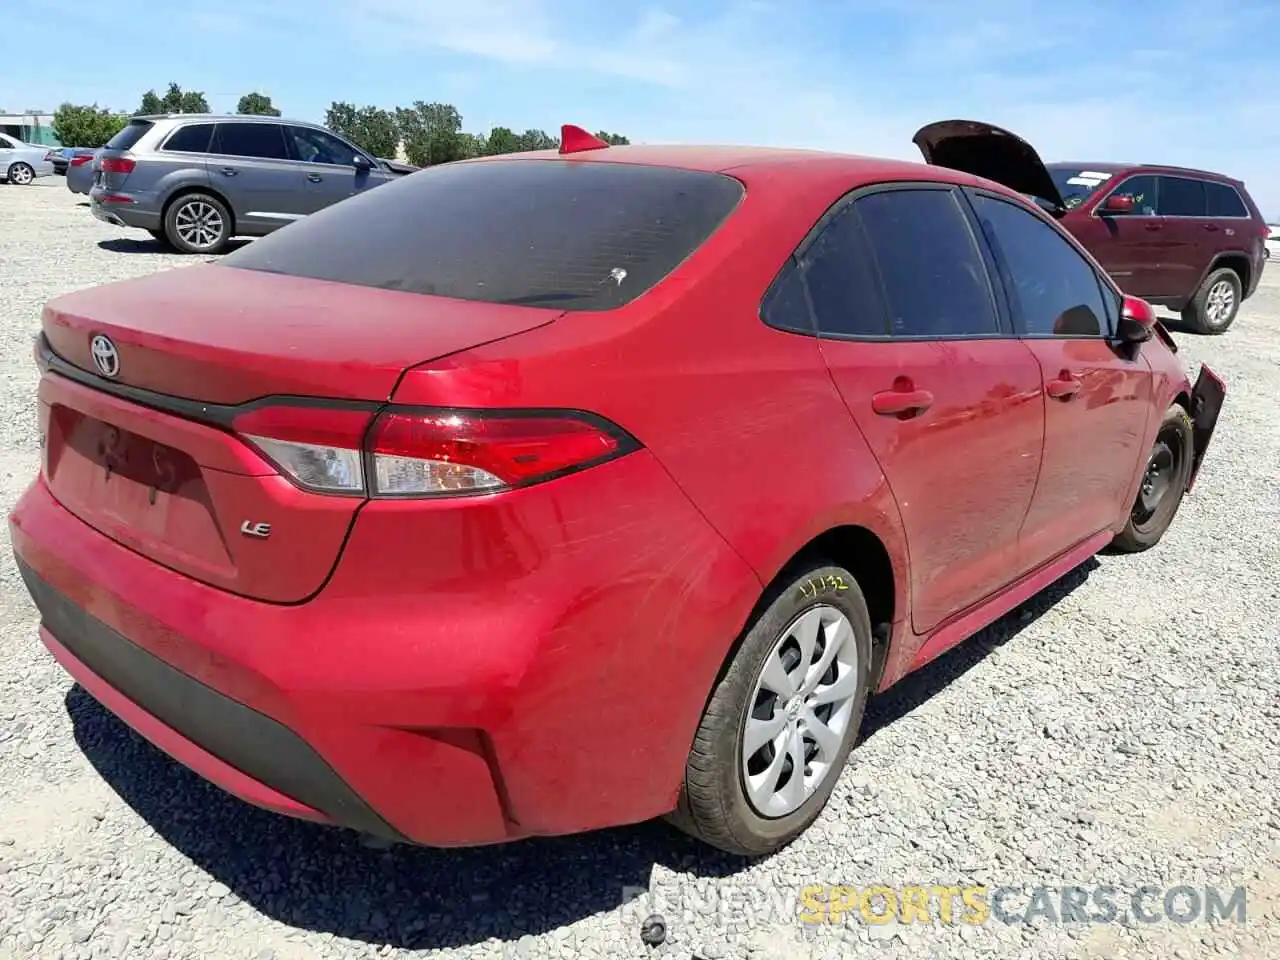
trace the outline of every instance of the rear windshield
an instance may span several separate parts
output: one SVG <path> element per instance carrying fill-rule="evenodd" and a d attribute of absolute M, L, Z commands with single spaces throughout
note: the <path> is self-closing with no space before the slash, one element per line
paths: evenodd
<path fill-rule="evenodd" d="M 744 193 L 740 181 L 718 174 L 633 164 L 524 159 L 448 164 L 429 168 L 372 189 L 291 224 L 221 259 L 224 266 L 469 300 L 579 311 L 608 310 L 624 305 L 654 286 L 691 255 L 733 211 Z"/>
<path fill-rule="evenodd" d="M 1115 172 L 1071 166 L 1048 165 L 1047 169 L 1064 202 L 1067 209 L 1074 209 L 1115 176 Z"/>
<path fill-rule="evenodd" d="M 145 134 L 153 125 L 152 121 L 140 120 L 132 120 L 105 144 L 106 149 L 126 151 L 131 149 Z"/>

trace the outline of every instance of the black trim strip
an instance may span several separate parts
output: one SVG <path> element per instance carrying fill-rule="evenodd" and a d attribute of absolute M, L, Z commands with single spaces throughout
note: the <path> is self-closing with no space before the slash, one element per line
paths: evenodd
<path fill-rule="evenodd" d="M 409 842 L 354 792 L 310 745 L 282 724 L 210 688 L 164 662 L 87 613 L 37 575 L 20 557 L 16 557 L 18 569 L 41 615 L 43 625 L 60 644 L 111 687 L 170 728 L 237 770 L 278 792 L 327 815 L 343 826 L 403 842 Z"/>

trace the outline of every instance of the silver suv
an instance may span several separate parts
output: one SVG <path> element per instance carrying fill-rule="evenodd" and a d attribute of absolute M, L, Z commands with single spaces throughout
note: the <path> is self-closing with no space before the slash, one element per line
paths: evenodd
<path fill-rule="evenodd" d="M 182 114 L 134 117 L 100 152 L 90 196 L 92 214 L 107 223 L 143 229 L 182 252 L 206 254 L 222 251 L 233 236 L 260 236 L 355 194 L 402 176 L 412 168 L 375 158 L 330 131 L 315 124 L 272 117 Z"/>

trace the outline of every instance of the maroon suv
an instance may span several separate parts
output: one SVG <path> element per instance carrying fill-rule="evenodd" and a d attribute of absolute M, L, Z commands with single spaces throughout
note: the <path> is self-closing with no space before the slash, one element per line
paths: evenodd
<path fill-rule="evenodd" d="M 1254 293 L 1263 268 L 1268 227 L 1241 181 L 1208 171 L 1149 164 L 1043 162 L 1029 143 L 1006 131 L 982 122 L 955 120 L 927 124 L 912 138 L 927 162 L 992 179 L 1041 201 L 1089 251 L 1127 293 L 1182 313 L 1183 322 L 1200 333 L 1221 334 L 1231 325 L 1242 301 Z"/>

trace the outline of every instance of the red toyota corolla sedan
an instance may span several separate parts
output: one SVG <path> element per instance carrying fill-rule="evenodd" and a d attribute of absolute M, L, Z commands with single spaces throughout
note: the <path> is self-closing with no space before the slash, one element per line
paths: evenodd
<path fill-rule="evenodd" d="M 219 260 L 67 295 L 47 305 L 37 349 L 43 469 L 11 514 L 12 540 L 49 649 L 82 686 L 158 747 L 246 801 L 283 813 L 431 846 L 475 845 L 631 823 L 663 815 L 715 847 L 764 854 L 795 838 L 821 811 L 857 737 L 866 700 L 1006 612 L 1108 544 L 1130 552 L 1155 545 L 1196 477 L 1226 390 L 1206 369 L 1193 388 L 1148 304 L 1124 297 L 1083 249 L 1032 203 L 993 181 L 922 164 L 799 151 L 696 147 L 608 147 L 569 127 L 561 150 L 440 165 L 339 203 Z"/>

